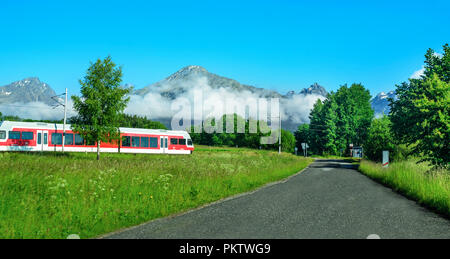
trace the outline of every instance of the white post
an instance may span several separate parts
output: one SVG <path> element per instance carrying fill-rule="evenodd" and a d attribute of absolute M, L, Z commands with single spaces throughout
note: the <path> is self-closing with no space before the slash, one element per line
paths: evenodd
<path fill-rule="evenodd" d="M 281 133 L 282 135 L 281 126 L 282 128 L 281 123 L 281 112 L 280 110 L 282 109 L 279 109 L 279 154 L 281 154 Z"/>
<path fill-rule="evenodd" d="M 64 116 L 63 129 L 62 146 L 62 152 L 64 153 L 65 136 L 66 117 L 67 113 L 67 88 L 65 88 L 65 95 L 64 112 Z"/>
<path fill-rule="evenodd" d="M 383 168 L 387 168 L 389 165 L 389 151 L 382 151 L 382 166 Z"/>

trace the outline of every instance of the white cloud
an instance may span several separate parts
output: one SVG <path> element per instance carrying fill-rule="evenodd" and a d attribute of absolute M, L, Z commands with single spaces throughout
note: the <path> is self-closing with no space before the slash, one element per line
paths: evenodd
<path fill-rule="evenodd" d="M 64 118 L 64 110 L 62 106 L 54 108 L 42 102 L 34 102 L 24 103 L 16 102 L 18 103 L 4 104 L 0 104 L 0 111 L 3 115 L 7 115 L 18 116 L 21 118 L 39 120 L 60 120 Z M 71 101 L 68 101 L 67 119 L 76 114 L 73 109 L 73 105 Z"/>
<path fill-rule="evenodd" d="M 193 105 L 194 96 L 201 91 L 204 102 L 204 106 L 203 117 L 209 116 L 219 117 L 226 113 L 226 109 L 219 106 L 214 108 L 214 104 L 224 104 L 239 105 L 248 104 L 249 100 L 257 100 L 262 97 L 257 94 L 247 91 L 236 92 L 226 88 L 212 88 L 205 77 L 194 77 L 189 80 L 179 83 L 174 86 L 171 82 L 165 83 L 157 87 L 152 87 L 150 92 L 144 96 L 132 95 L 128 106 L 124 112 L 144 116 L 154 120 L 163 119 L 171 119 L 176 112 L 171 110 L 171 106 L 172 102 L 185 102 L 185 99 L 189 100 Z M 325 99 L 325 97 L 318 95 L 295 95 L 290 98 L 280 100 L 281 116 L 283 120 L 289 120 L 294 123 L 305 123 L 309 122 L 309 113 L 317 99 Z M 161 92 L 170 89 L 174 87 L 183 92 L 177 100 L 169 100 L 161 95 Z M 236 111 L 239 115 L 244 116 L 241 111 Z M 190 110 L 195 111 L 198 110 L 192 106 Z"/>
<path fill-rule="evenodd" d="M 422 68 L 414 72 L 410 77 L 412 79 L 420 79 L 422 78 L 420 77 L 424 75 L 425 68 L 423 66 Z"/>

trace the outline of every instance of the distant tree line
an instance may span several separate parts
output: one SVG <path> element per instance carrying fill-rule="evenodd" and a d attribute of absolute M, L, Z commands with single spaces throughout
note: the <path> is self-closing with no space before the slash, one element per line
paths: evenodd
<path fill-rule="evenodd" d="M 0 121 L 12 121 L 29 122 L 38 122 L 55 123 L 63 123 L 63 119 L 59 120 L 39 120 L 24 118 L 18 117 L 20 116 L 8 115 L 2 115 L 1 111 L 0 113 Z"/>
<path fill-rule="evenodd" d="M 265 121 L 256 121 L 252 119 L 245 119 L 235 114 L 231 114 L 229 115 L 224 115 L 218 120 L 210 118 L 205 121 L 213 126 L 222 124 L 222 130 L 216 130 L 213 132 L 209 132 L 204 128 L 205 123 L 202 125 L 192 126 L 190 134 L 194 144 L 214 146 L 226 146 L 243 147 L 259 149 L 267 149 L 278 150 L 278 142 L 270 145 L 260 143 L 261 137 L 269 136 L 272 132 L 264 133 L 271 130 L 270 129 Z M 294 152 L 295 142 L 294 135 L 290 132 L 282 129 L 281 138 L 282 142 L 281 144 L 283 152 Z M 233 133 L 226 133 L 226 122 L 227 116 L 233 116 L 234 128 Z M 245 128 L 244 132 L 238 134 L 238 123 L 242 123 Z M 256 125 L 256 132 L 250 131 L 250 126 L 252 123 Z"/>

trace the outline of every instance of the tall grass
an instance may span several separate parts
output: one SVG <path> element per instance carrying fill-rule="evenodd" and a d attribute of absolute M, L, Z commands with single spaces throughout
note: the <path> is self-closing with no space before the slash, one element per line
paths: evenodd
<path fill-rule="evenodd" d="M 450 173 L 447 171 L 429 171 L 431 167 L 423 163 L 419 164 L 414 160 L 395 162 L 389 165 L 389 168 L 382 168 L 380 164 L 365 160 L 362 160 L 358 169 L 363 173 L 374 179 L 391 187 L 397 191 L 415 200 L 424 205 L 434 209 L 450 217 Z"/>
<path fill-rule="evenodd" d="M 63 155 L 59 154 L 48 154 L 0 153 L 0 238 L 65 238 L 70 234 L 77 234 L 84 238 L 92 237 L 153 219 L 184 211 L 232 195 L 254 189 L 268 182 L 279 180 L 293 174 L 306 167 L 312 161 L 291 155 L 257 150 L 223 148 L 210 150 L 202 147 L 192 155 L 180 156 L 160 155 L 104 154 L 98 163 L 95 159 L 95 154 L 73 153 Z"/>

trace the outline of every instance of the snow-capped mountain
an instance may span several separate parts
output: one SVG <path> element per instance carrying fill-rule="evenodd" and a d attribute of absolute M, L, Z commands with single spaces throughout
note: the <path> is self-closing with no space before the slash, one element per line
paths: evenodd
<path fill-rule="evenodd" d="M 225 88 L 232 91 L 239 92 L 247 91 L 262 97 L 281 97 L 281 94 L 275 91 L 242 84 L 235 80 L 214 74 L 209 72 L 204 68 L 200 66 L 195 66 L 191 65 L 183 68 L 166 78 L 141 89 L 135 91 L 135 94 L 143 96 L 150 92 L 155 91 L 161 93 L 161 95 L 170 99 L 174 99 L 187 92 L 191 86 L 188 82 L 189 82 L 197 78 L 206 78 L 207 82 L 206 83 L 213 89 Z"/>
<path fill-rule="evenodd" d="M 396 96 L 394 91 L 387 92 L 389 93 L 382 92 L 378 94 L 371 100 L 371 104 L 372 108 L 374 111 L 376 116 L 380 116 L 384 114 L 388 115 L 390 110 L 389 103 L 389 99 L 391 98 L 395 100 Z"/>
<path fill-rule="evenodd" d="M 36 77 L 31 77 L 18 81 L 14 82 L 8 85 L 0 87 L 0 104 L 17 103 L 42 102 L 51 105 L 56 103 L 50 98 L 56 95 L 55 91 L 46 83 L 42 82 Z"/>

